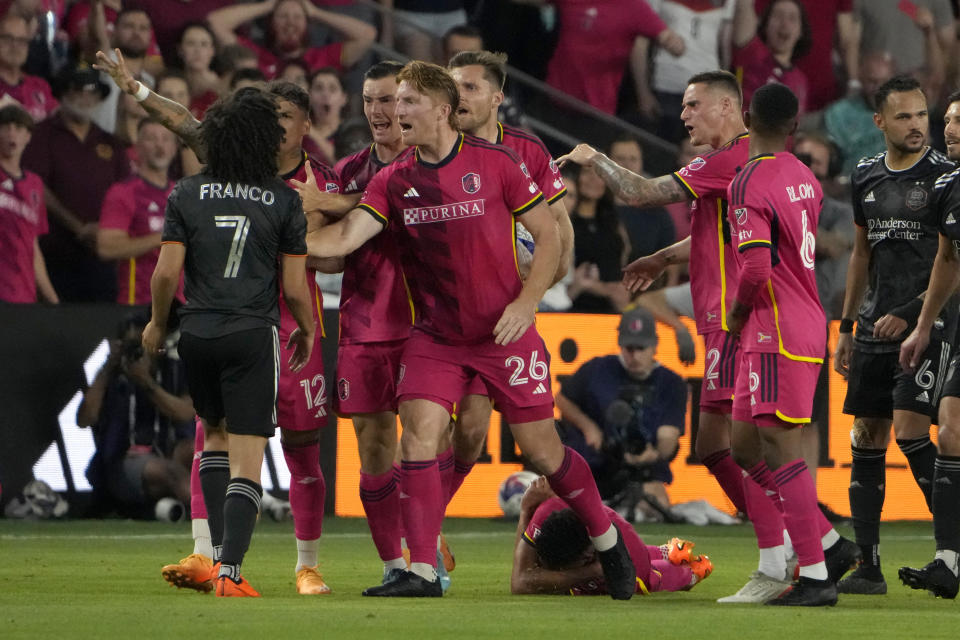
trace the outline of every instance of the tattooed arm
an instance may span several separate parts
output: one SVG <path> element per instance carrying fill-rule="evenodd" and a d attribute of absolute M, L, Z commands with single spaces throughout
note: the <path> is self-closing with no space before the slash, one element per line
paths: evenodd
<path fill-rule="evenodd" d="M 140 104 L 150 115 L 178 136 L 197 156 L 201 163 L 205 163 L 206 151 L 200 138 L 200 123 L 185 106 L 161 96 L 153 91 L 148 90 L 149 94 Z M 122 54 L 115 48 L 116 61 L 112 60 L 102 51 L 97 51 L 97 62 L 94 67 L 109 74 L 121 90 L 135 96 L 143 85 L 133 77 L 127 69 Z"/>
<path fill-rule="evenodd" d="M 556 160 L 561 166 L 567 162 L 574 162 L 585 167 L 592 167 L 611 189 L 615 195 L 629 205 L 641 207 L 653 207 L 687 200 L 692 196 L 670 175 L 647 179 L 619 165 L 605 155 L 585 144 L 580 144 L 569 153 Z"/>

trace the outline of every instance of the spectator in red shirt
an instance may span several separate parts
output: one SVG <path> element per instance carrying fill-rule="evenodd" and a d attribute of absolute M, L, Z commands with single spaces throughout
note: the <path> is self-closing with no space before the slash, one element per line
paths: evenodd
<path fill-rule="evenodd" d="M 30 139 L 34 123 L 29 114 L 19 106 L 8 105 L 0 109 L 0 244 L 3 248 L 0 258 L 0 301 L 12 303 L 32 303 L 37 301 L 37 293 L 46 302 L 59 303 L 59 298 L 48 276 L 43 255 L 37 239 L 48 231 L 46 211 L 43 198 L 43 183 L 37 175 L 21 168 L 21 156 Z"/>
<path fill-rule="evenodd" d="M 736 0 L 733 28 L 733 67 L 743 89 L 743 104 L 748 105 L 753 94 L 759 87 L 772 82 L 779 82 L 789 87 L 797 97 L 801 115 L 807 110 L 808 80 L 806 75 L 793 64 L 805 56 L 811 48 L 811 30 L 806 11 L 800 0 L 775 0 L 768 5 L 758 20 L 753 0 Z"/>
<path fill-rule="evenodd" d="M 174 185 L 167 174 L 177 150 L 177 142 L 174 134 L 157 121 L 148 118 L 141 121 L 137 135 L 138 175 L 111 186 L 104 197 L 97 237 L 97 252 L 102 260 L 117 260 L 117 303 L 133 305 L 149 304 L 151 300 L 150 279 L 158 260 L 167 198 Z"/>
<path fill-rule="evenodd" d="M 95 53 L 101 45 L 101 38 L 113 38 L 118 15 L 123 11 L 123 0 L 79 0 L 71 5 L 62 25 L 67 34 L 72 45 L 79 51 L 83 52 L 86 58 L 91 61 L 95 59 Z M 151 29 L 149 46 L 147 50 L 148 66 L 154 74 L 163 68 L 161 54 L 156 39 Z"/>
<path fill-rule="evenodd" d="M 208 107 L 213 104 L 222 92 L 224 86 L 220 77 L 211 69 L 216 51 L 216 45 L 213 33 L 205 24 L 195 23 L 185 27 L 178 41 L 177 51 L 183 73 L 189 87 L 189 104 L 191 111 L 198 119 L 202 119 L 203 115 Z"/>
<path fill-rule="evenodd" d="M 156 93 L 177 103 L 183 105 L 189 104 L 190 96 L 188 84 L 184 76 L 177 71 L 168 71 L 157 82 Z M 202 169 L 202 165 L 197 158 L 195 153 L 188 147 L 178 143 L 178 155 L 175 159 L 170 169 L 170 177 L 175 180 L 198 173 Z"/>
<path fill-rule="evenodd" d="M 310 78 L 311 128 L 309 134 L 304 139 L 304 147 L 310 154 L 315 154 L 326 163 L 332 166 L 337 159 L 334 149 L 337 135 L 342 124 L 342 111 L 347 102 L 347 96 L 344 90 L 340 76 L 335 69 L 328 67 L 316 71 Z"/>
<path fill-rule="evenodd" d="M 152 20 L 155 36 L 167 64 L 174 65 L 176 61 L 176 46 L 185 27 L 189 24 L 203 22 L 211 12 L 234 3 L 234 0 L 137 0 L 137 5 L 147 11 Z"/>
<path fill-rule="evenodd" d="M 93 123 L 90 115 L 109 93 L 109 88 L 95 69 L 73 66 L 65 69 L 54 84 L 54 90 L 61 103 L 60 109 L 51 117 L 37 125 L 23 156 L 24 167 L 38 174 L 44 183 L 44 199 L 52 220 L 49 233 L 41 242 L 51 281 L 62 300 L 81 302 L 113 302 L 116 297 L 113 264 L 101 262 L 94 252 L 102 200 L 109 186 L 129 175 L 129 164 L 122 146 L 114 137 Z"/>
<path fill-rule="evenodd" d="M 44 79 L 23 73 L 23 68 L 27 60 L 30 41 L 30 32 L 26 20 L 17 14 L 9 13 L 0 20 L 0 97 L 0 103 L 12 101 L 22 106 L 35 122 L 46 119 L 59 105 L 53 96 L 49 85 Z"/>
<path fill-rule="evenodd" d="M 221 47 L 239 42 L 257 52 L 260 67 L 267 79 L 276 77 L 280 64 L 285 60 L 300 58 L 308 65 L 310 72 L 329 65 L 343 71 L 356 63 L 365 54 L 376 37 L 376 28 L 355 18 L 318 8 L 306 0 L 265 0 L 261 2 L 228 6 L 211 13 L 207 19 Z M 308 24 L 312 19 L 345 35 L 344 41 L 321 47 L 310 46 Z M 263 47 L 245 38 L 237 36 L 236 30 L 246 23 L 269 14 L 269 24 Z"/>

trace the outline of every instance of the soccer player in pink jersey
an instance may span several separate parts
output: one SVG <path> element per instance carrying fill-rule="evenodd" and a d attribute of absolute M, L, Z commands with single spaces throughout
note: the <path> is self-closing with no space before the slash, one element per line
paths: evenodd
<path fill-rule="evenodd" d="M 711 71 L 692 76 L 684 95 L 681 117 L 694 145 L 710 144 L 715 150 L 699 156 L 675 173 L 648 180 L 622 167 L 587 145 L 580 145 L 557 161 L 592 165 L 619 197 L 634 206 L 654 206 L 693 199 L 690 236 L 651 255 L 637 260 L 625 268 L 624 282 L 633 292 L 648 287 L 668 265 L 690 261 L 691 286 L 697 330 L 705 339 L 706 365 L 701 390 L 700 419 L 694 450 L 738 510 L 749 514 L 761 545 L 759 568 L 739 593 L 719 600 L 725 603 L 762 602 L 786 588 L 787 568 L 784 539 L 777 534 L 764 535 L 778 527 L 782 533 L 782 518 L 764 488 L 751 477 L 745 475 L 730 451 L 732 401 L 739 356 L 739 339 L 730 333 L 725 319 L 732 303 L 737 269 L 727 213 L 727 186 L 748 159 L 749 141 L 742 118 L 740 89 L 735 77 L 726 71 Z M 837 567 L 850 567 L 858 553 L 854 544 L 834 544 L 829 553 Z"/>
<path fill-rule="evenodd" d="M 30 139 L 34 121 L 26 111 L 17 105 L 8 105 L 0 108 L 0 246 L 4 247 L 0 268 L 0 301 L 11 303 L 36 303 L 39 295 L 45 302 L 58 303 L 59 299 L 47 274 L 44 257 L 39 246 L 38 237 L 46 233 L 48 228 L 42 180 L 36 174 L 22 169 L 21 156 Z"/>
<path fill-rule="evenodd" d="M 277 397 L 277 421 L 281 431 L 281 444 L 291 477 L 290 495 L 297 545 L 297 560 L 295 571 L 298 594 L 325 594 L 331 592 L 318 571 L 318 549 L 321 532 L 326 488 L 319 462 L 319 430 L 326 425 L 328 408 L 321 349 L 315 349 L 302 369 L 295 371 L 281 367 Z M 332 169 L 319 162 L 309 162 L 301 141 L 309 130 L 309 95 L 293 83 L 273 82 L 267 90 L 275 99 L 284 136 L 279 149 L 277 161 L 278 175 L 289 184 L 306 182 L 308 170 L 312 172 L 314 181 L 328 191 L 339 191 L 339 180 Z M 98 51 L 98 68 L 109 73 L 122 90 L 141 99 L 141 105 L 153 116 L 176 133 L 203 161 L 205 154 L 199 135 L 200 125 L 187 108 L 146 89 L 128 73 L 121 52 L 116 51 L 117 60 L 113 61 Z M 207 560 L 195 553 L 177 564 L 164 567 L 163 576 L 172 584 L 205 591 L 210 588 Z M 311 313 L 322 337 L 322 295 L 315 277 L 316 271 L 339 272 L 342 268 L 342 260 L 307 259 L 307 284 L 311 301 Z M 213 521 L 221 517 L 219 506 L 207 504 L 198 493 L 192 501 L 193 515 L 202 520 L 205 515 L 210 522 L 211 533 L 218 528 Z M 296 325 L 279 291 L 280 339 L 285 340 Z M 201 465 L 196 459 L 190 487 L 197 493 Z M 203 538 L 207 532 L 202 527 L 194 529 L 194 538 Z M 211 538 L 216 562 L 218 541 L 215 533 Z M 213 473 L 217 473 L 217 465 L 207 465 Z"/>
<path fill-rule="evenodd" d="M 516 439 L 534 465 L 547 475 L 550 485 L 580 515 L 599 554 L 609 592 L 619 600 L 632 596 L 636 576 L 622 537 L 603 510 L 595 484 L 584 459 L 561 444 L 554 426 L 547 351 L 533 324 L 536 306 L 556 272 L 561 247 L 555 223 L 536 184 L 512 150 L 458 133 L 455 111 L 460 101 L 455 81 L 439 66 L 413 61 L 399 73 L 396 114 L 404 142 L 418 148 L 381 171 L 369 184 L 360 205 L 339 222 L 308 234 L 309 253 L 322 257 L 348 254 L 385 229 L 395 237 L 415 312 L 414 329 L 404 348 L 398 392 L 400 417 L 404 428 L 401 440 L 401 512 L 411 555 L 410 570 L 392 582 L 365 590 L 365 596 L 436 597 L 443 595 L 436 571 L 436 545 L 445 506 L 436 454 L 441 433 L 447 428 L 454 405 L 464 394 L 469 377 L 478 373 L 511 426 Z M 527 279 L 521 280 L 515 257 L 515 220 L 520 216 L 538 244 Z"/>
<path fill-rule="evenodd" d="M 738 461 L 761 485 L 779 494 L 785 523 L 798 556 L 800 579 L 791 588 L 766 604 L 801 606 L 835 605 L 838 593 L 825 561 L 815 485 L 803 459 L 800 427 L 810 421 L 815 388 L 826 346 L 825 317 L 818 296 L 814 270 L 815 234 L 823 197 L 819 182 L 807 167 L 786 150 L 786 142 L 797 126 L 798 98 L 784 85 L 773 83 L 757 89 L 751 103 L 749 117 L 751 158 L 729 186 L 730 222 L 739 264 L 739 277 L 726 321 L 731 332 L 741 336 L 741 355 L 733 405 L 733 452 Z M 771 535 L 781 536 L 782 528 L 778 523 Z M 840 538 L 828 523 L 830 537 Z M 765 533 L 758 528 L 758 541 Z"/>
<path fill-rule="evenodd" d="M 167 199 L 174 186 L 168 175 L 170 165 L 177 151 L 176 137 L 160 123 L 149 118 L 139 121 L 136 148 L 140 161 L 137 175 L 115 184 L 107 192 L 102 203 L 97 239 L 97 253 L 102 260 L 118 260 L 117 279 L 117 303 L 130 305 L 150 304 L 150 280 L 160 253 L 161 236 Z M 182 285 L 177 295 L 182 300 Z"/>
<path fill-rule="evenodd" d="M 603 574 L 582 522 L 563 500 L 555 495 L 544 477 L 535 480 L 523 497 L 517 530 L 511 579 L 511 591 L 515 594 L 551 594 L 600 595 L 606 593 Z M 646 545 L 632 526 L 612 509 L 605 507 L 606 512 L 623 536 L 636 570 L 636 592 L 646 595 L 655 592 L 689 590 L 711 574 L 714 565 L 707 555 L 692 555 L 693 542 L 674 538 L 664 545 Z"/>

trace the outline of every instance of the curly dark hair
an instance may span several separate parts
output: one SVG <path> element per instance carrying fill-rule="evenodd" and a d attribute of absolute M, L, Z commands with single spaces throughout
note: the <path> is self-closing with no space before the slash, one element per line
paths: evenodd
<path fill-rule="evenodd" d="M 207 174 L 227 182 L 259 183 L 277 175 L 277 152 L 285 134 L 280 124 L 274 97 L 257 88 L 246 87 L 217 102 L 209 108 L 201 125 L 200 132 L 201 141 L 208 154 Z"/>
<path fill-rule="evenodd" d="M 791 57 L 791 62 L 794 63 L 808 53 L 812 47 L 813 41 L 812 32 L 806 8 L 799 0 L 774 0 L 767 5 L 760 17 L 757 33 L 761 40 L 766 42 L 766 29 L 773 9 L 778 2 L 791 2 L 796 5 L 800 13 L 801 25 L 801 33 L 799 38 L 794 47 Z"/>
<path fill-rule="evenodd" d="M 554 512 L 547 517 L 541 526 L 539 534 L 535 540 L 537 554 L 541 563 L 546 569 L 559 570 L 570 568 L 591 544 L 586 527 L 573 510 L 568 508 Z"/>

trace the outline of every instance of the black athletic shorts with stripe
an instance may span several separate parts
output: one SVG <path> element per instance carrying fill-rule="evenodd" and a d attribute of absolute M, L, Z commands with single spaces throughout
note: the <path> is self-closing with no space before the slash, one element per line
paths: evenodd
<path fill-rule="evenodd" d="M 279 373 L 279 347 L 276 327 L 240 331 L 213 338 L 203 338 L 187 333 L 181 335 L 178 350 L 185 366 L 188 388 L 198 415 L 210 425 L 216 425 L 225 417 L 227 432 L 239 435 L 273 436 L 276 428 L 276 398 Z"/>
<path fill-rule="evenodd" d="M 903 410 L 928 416 L 936 423 L 939 400 L 947 375 L 951 349 L 949 343 L 932 339 L 916 371 L 911 374 L 903 371 L 899 364 L 899 352 L 879 353 L 863 353 L 854 345 L 848 378 L 848 387 L 842 413 L 859 417 L 892 419 L 894 410 Z"/>

